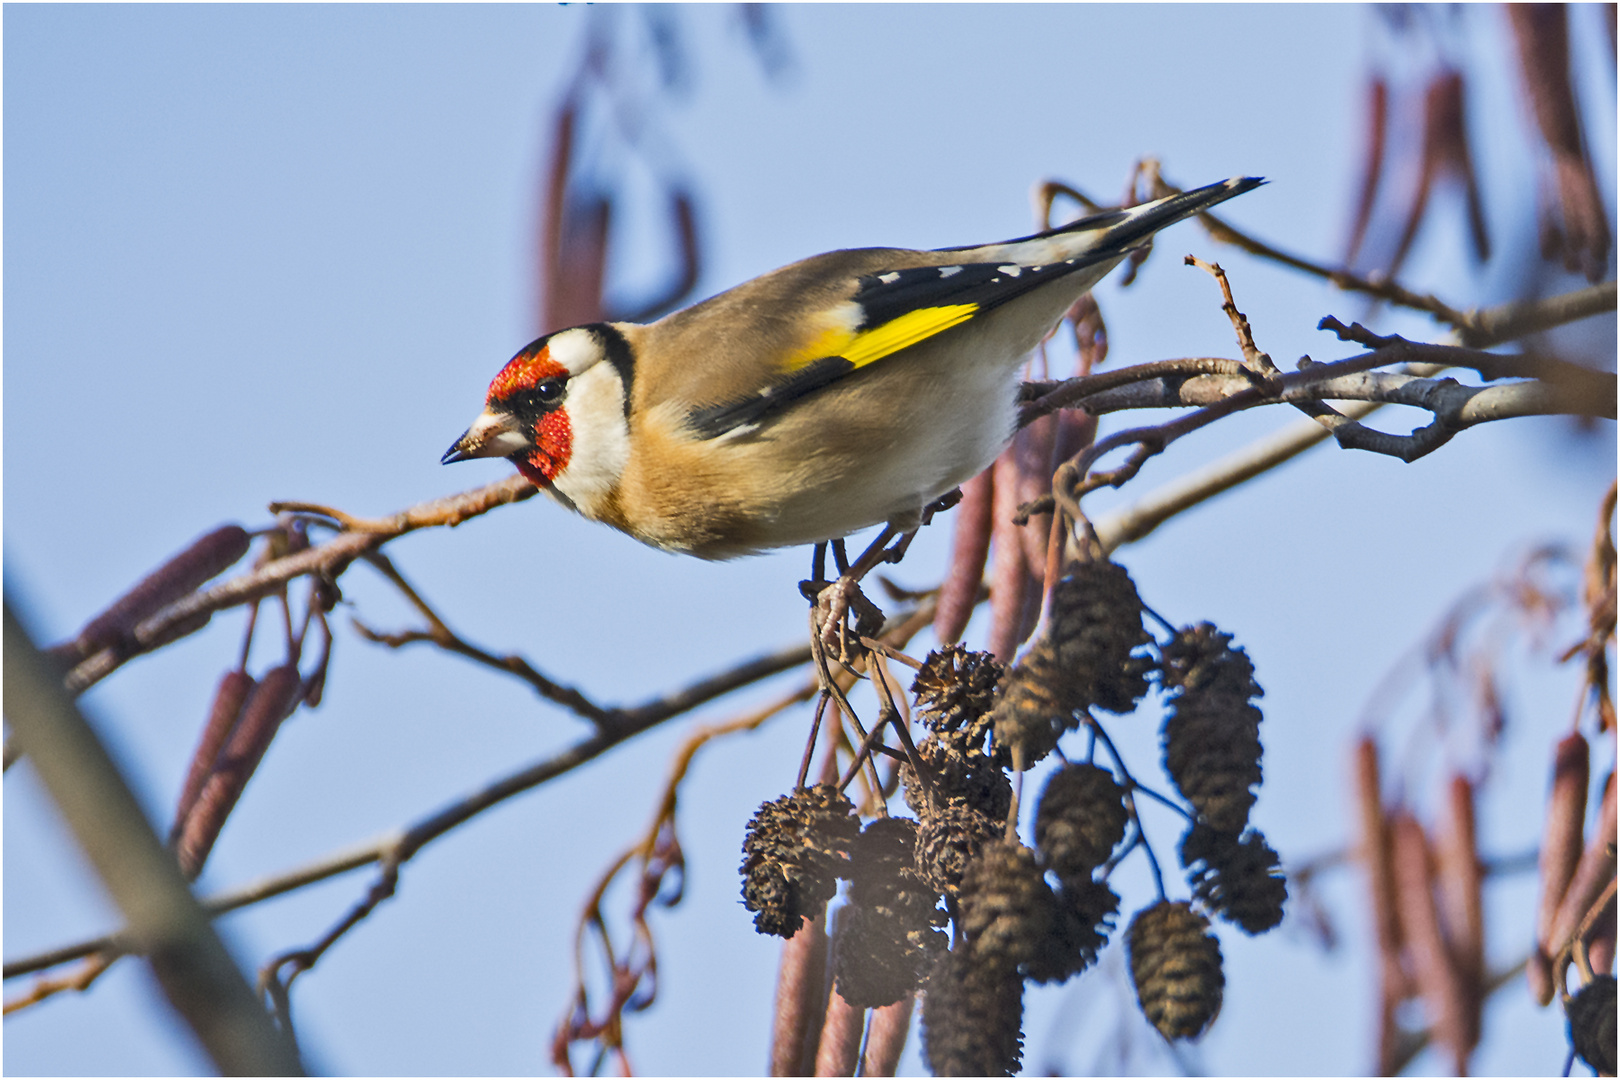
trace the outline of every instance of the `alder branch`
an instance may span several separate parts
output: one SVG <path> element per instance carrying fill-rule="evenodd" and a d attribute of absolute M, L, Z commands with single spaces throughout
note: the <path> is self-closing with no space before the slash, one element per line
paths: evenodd
<path fill-rule="evenodd" d="M 1617 297 L 1616 282 L 1609 281 L 1546 298 L 1520 301 L 1468 312 L 1466 324 L 1456 329 L 1458 343 L 1469 347 L 1486 348 L 1597 315 L 1616 310 Z"/>
<path fill-rule="evenodd" d="M 1371 352 L 1342 361 L 1307 365 L 1295 372 L 1275 376 L 1260 384 L 1205 375 L 1173 387 L 1158 381 L 1112 391 L 1113 400 L 1081 402 L 1088 412 L 1128 407 L 1166 407 L 1211 402 L 1190 415 L 1157 426 L 1124 430 L 1093 444 L 1059 469 L 1053 498 L 1071 513 L 1078 513 L 1077 497 L 1102 486 L 1118 487 L 1136 475 L 1144 463 L 1179 438 L 1232 413 L 1264 404 L 1325 398 L 1411 404 L 1435 412 L 1436 422 L 1409 437 L 1373 432 L 1348 417 L 1318 416 L 1344 447 L 1391 454 L 1409 462 L 1434 450 L 1458 430 L 1483 422 L 1517 416 L 1563 413 L 1614 418 L 1616 376 L 1543 357 L 1505 356 L 1472 349 L 1372 336 L 1379 344 Z M 1470 367 L 1488 379 L 1514 376 L 1521 372 L 1552 375 L 1549 379 L 1503 387 L 1461 387 L 1451 379 L 1435 381 L 1385 372 L 1382 378 L 1349 378 L 1379 367 L 1402 363 Z M 1107 453 L 1128 446 L 1137 447 L 1121 468 L 1091 474 L 1091 466 Z M 1360 327 L 1345 328 L 1330 317 L 1322 327 L 1367 335 Z M 1021 508 L 1027 514 L 1051 508 L 1042 499 Z"/>
<path fill-rule="evenodd" d="M 1327 281 L 1344 291 L 1364 294 L 1401 306 L 1425 312 L 1454 327 L 1460 328 L 1468 322 L 1469 316 L 1429 294 L 1419 294 L 1404 287 L 1393 280 L 1374 275 L 1362 276 L 1343 269 L 1331 267 L 1284 251 L 1239 230 L 1208 210 L 1197 215 L 1197 219 L 1213 240 L 1234 246 L 1256 257 L 1277 263 Z M 1157 161 L 1148 161 L 1145 170 L 1154 199 L 1182 193 L 1182 189 L 1165 181 L 1159 173 Z"/>
<path fill-rule="evenodd" d="M 1094 526 L 1105 553 L 1146 537 L 1168 520 L 1222 492 L 1283 464 L 1328 438 L 1329 430 L 1314 422 L 1295 422 L 1215 461 L 1168 482 L 1129 505 L 1094 520 Z M 1482 336 L 1467 343 L 1479 349 L 1524 333 L 1526 327 L 1544 329 L 1616 309 L 1613 282 L 1537 301 L 1508 304 L 1475 312 L 1472 316 Z M 1339 410 L 1349 419 L 1361 420 L 1382 406 L 1378 403 L 1351 403 Z M 1439 368 L 1414 365 L 1409 368 L 1413 374 L 1434 374 Z M 1068 384 L 1050 383 L 1040 385 L 1046 394 Z"/>
<path fill-rule="evenodd" d="M 1275 468 L 1329 438 L 1329 430 L 1313 420 L 1296 420 L 1278 431 L 1262 437 L 1216 461 L 1171 480 L 1124 507 L 1093 520 L 1093 527 L 1105 554 L 1145 537 L 1172 518 L 1227 490 Z M 1340 410 L 1342 416 L 1357 421 L 1381 407 L 1375 403 L 1349 403 Z"/>
<path fill-rule="evenodd" d="M 282 873 L 265 877 L 199 901 L 211 919 L 344 874 L 382 860 L 398 845 L 402 832 L 396 831 L 375 840 L 332 854 Z M 139 950 L 125 930 L 21 958 L 4 964 L 3 979 L 8 980 L 41 971 L 96 954 L 114 958 Z"/>
<path fill-rule="evenodd" d="M 1220 375 L 1241 376 L 1244 370 L 1242 362 L 1226 358 L 1198 357 L 1151 362 L 1059 381 L 1032 381 L 1022 384 L 1018 423 L 1021 428 L 1044 415 L 1061 409 L 1085 407 L 1089 413 L 1093 402 L 1104 400 L 1107 391 L 1158 380 L 1166 385 L 1174 385 L 1200 375 Z"/>
<path fill-rule="evenodd" d="M 425 527 L 451 527 L 503 505 L 529 499 L 538 490 L 519 474 L 504 480 L 452 496 L 420 503 L 386 519 L 358 519 L 329 508 L 303 503 L 271 503 L 270 511 L 315 515 L 334 521 L 347 530 L 328 541 L 267 562 L 262 566 L 214 586 L 191 593 L 141 621 L 129 633 L 121 648 L 105 647 L 77 664 L 63 680 L 68 691 L 76 696 L 114 672 L 127 661 L 203 628 L 214 613 L 260 599 L 281 589 L 293 579 L 307 575 L 333 583 L 354 560 L 376 550 L 390 540 Z"/>
<path fill-rule="evenodd" d="M 1238 230 L 1212 213 L 1206 212 L 1197 216 L 1211 238 L 1237 247 L 1254 256 L 1281 264 L 1327 281 L 1343 291 L 1367 295 L 1399 306 L 1424 312 L 1460 331 L 1469 324 L 1470 315 L 1453 307 L 1431 294 L 1422 294 L 1406 288 L 1393 279 L 1374 274 L 1364 276 L 1318 263 L 1284 251 Z"/>

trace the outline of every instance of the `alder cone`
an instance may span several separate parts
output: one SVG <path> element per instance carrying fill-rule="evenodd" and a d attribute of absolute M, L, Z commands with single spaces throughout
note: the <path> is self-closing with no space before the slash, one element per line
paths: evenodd
<path fill-rule="evenodd" d="M 1036 959 L 1048 942 L 1056 915 L 1055 899 L 1030 849 L 998 840 L 984 845 L 962 879 L 959 895 L 962 933 L 975 962 L 995 965 L 1012 969 Z"/>
<path fill-rule="evenodd" d="M 934 1075 L 944 1077 L 1013 1076 L 1021 1069 L 1023 980 L 1015 970 L 980 963 L 961 947 L 941 957 L 925 984 L 921 1019 L 924 1060 Z"/>
<path fill-rule="evenodd" d="M 1011 805 L 1011 782 L 1001 768 L 987 755 L 968 744 L 960 731 L 929 735 L 916 744 L 917 759 L 925 776 L 919 777 L 909 761 L 900 766 L 907 805 L 921 817 L 930 813 L 930 807 L 959 802 L 998 821 L 1004 821 Z"/>
<path fill-rule="evenodd" d="M 1165 767 L 1178 789 L 1193 804 L 1202 820 L 1219 833 L 1241 834 L 1256 797 L 1251 788 L 1262 781 L 1261 759 L 1262 749 L 1258 734 L 1261 712 L 1249 702 L 1263 693 L 1252 677 L 1253 668 L 1243 650 L 1230 648 L 1231 636 L 1206 623 L 1181 630 L 1163 650 L 1163 682 L 1174 695 L 1162 734 Z"/>
<path fill-rule="evenodd" d="M 1153 668 L 1150 660 L 1132 653 L 1152 640 L 1142 625 L 1143 604 L 1126 569 L 1113 561 L 1072 562 L 1064 576 L 1055 583 L 1050 608 L 1048 633 L 1058 645 L 1058 660 L 1066 674 L 1078 710 L 1093 706 L 1115 713 L 1131 712 L 1148 690 L 1147 673 Z"/>
<path fill-rule="evenodd" d="M 1145 694 L 1153 661 L 1134 652 L 1152 640 L 1142 625 L 1142 603 L 1127 571 L 1116 563 L 1104 562 L 1074 562 L 1054 586 L 1046 630 L 1011 670 L 992 717 L 998 761 L 1019 761 L 1026 770 L 1053 749 L 1060 734 L 1077 726 L 1077 714 L 1094 707 L 1117 713 L 1130 712 Z"/>
<path fill-rule="evenodd" d="M 1124 837 L 1129 815 L 1124 805 L 1125 789 L 1116 782 L 1111 772 L 1090 764 L 1068 764 L 1053 774 L 1044 788 L 1037 811 L 1035 826 L 1036 847 L 1050 867 L 1062 878 L 1086 876 L 1105 862 Z"/>
<path fill-rule="evenodd" d="M 885 1007 L 914 992 L 935 956 L 944 951 L 946 940 L 937 928 L 946 917 L 937 907 L 939 896 L 914 869 L 917 824 L 909 819 L 892 817 L 873 820 L 851 846 L 849 902 L 839 913 L 834 964 L 837 989 L 849 1004 L 862 1008 Z"/>
<path fill-rule="evenodd" d="M 1104 883 L 1083 877 L 1065 880 L 1055 895 L 1055 913 L 1047 940 L 1022 970 L 1028 978 L 1043 983 L 1061 982 L 1083 971 L 1096 961 L 1098 953 L 1107 944 L 1108 934 L 1113 929 L 1112 918 L 1118 911 L 1119 897 Z"/>
<path fill-rule="evenodd" d="M 893 1004 L 915 990 L 920 980 L 919 966 L 926 958 L 924 951 L 911 944 L 903 921 L 886 912 L 851 904 L 838 909 L 835 935 L 833 941 L 835 986 L 848 1004 L 858 1009 L 878 1008 Z"/>
<path fill-rule="evenodd" d="M 1571 1040 L 1576 1054 L 1599 1075 L 1612 1076 L 1616 1075 L 1616 1034 L 1617 984 L 1614 976 L 1600 975 L 1584 986 L 1568 1001 L 1567 1008 Z"/>
<path fill-rule="evenodd" d="M 986 718 L 994 705 L 996 688 L 1005 671 L 990 653 L 971 651 L 959 645 L 930 652 L 915 678 L 911 688 L 923 725 L 938 732 L 963 730 L 976 735 L 980 741 L 988 730 Z"/>
<path fill-rule="evenodd" d="M 1191 827 L 1181 842 L 1180 857 L 1195 895 L 1205 906 L 1253 936 L 1268 931 L 1282 921 L 1288 886 L 1280 868 L 1280 858 L 1258 830 L 1251 829 L 1240 836 L 1216 831 L 1199 822 Z"/>
<path fill-rule="evenodd" d="M 1044 633 L 1013 667 L 992 715 L 995 759 L 1005 763 L 1018 762 L 1026 769 L 1040 761 L 1056 747 L 1060 734 L 1075 727 L 1074 707 L 1061 670 L 1056 645 Z"/>
<path fill-rule="evenodd" d="M 1184 902 L 1161 901 L 1137 913 L 1127 931 L 1130 964 L 1139 1004 L 1145 1016 L 1166 1039 L 1191 1038 L 1204 1032 L 1221 1008 L 1224 980 L 1219 942 L 1208 931 L 1208 921 Z"/>
<path fill-rule="evenodd" d="M 915 868 L 934 890 L 954 895 L 966 867 L 983 843 L 999 835 L 1011 804 L 1012 790 L 1008 777 L 983 748 L 991 727 L 990 711 L 1003 670 L 990 655 L 955 647 L 932 652 L 912 685 L 920 720 L 931 732 L 916 744 L 916 758 L 900 767 L 906 803 L 918 816 L 919 829 L 915 847 Z"/>
<path fill-rule="evenodd" d="M 831 784 L 819 784 L 764 803 L 747 825 L 743 847 L 745 857 L 741 867 L 745 908 L 756 913 L 755 926 L 760 933 L 791 937 L 807 918 L 814 917 L 836 893 L 837 878 L 847 873 L 849 848 L 859 834 L 860 824 L 852 803 Z"/>
<path fill-rule="evenodd" d="M 957 897 L 964 874 L 983 846 L 997 840 L 1004 831 L 1003 823 L 962 801 L 954 800 L 930 810 L 921 817 L 916 844 L 916 868 L 928 885 L 953 898 Z"/>

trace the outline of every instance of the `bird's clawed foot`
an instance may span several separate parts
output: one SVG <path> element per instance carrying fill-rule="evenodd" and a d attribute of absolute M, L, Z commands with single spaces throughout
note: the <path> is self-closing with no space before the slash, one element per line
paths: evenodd
<path fill-rule="evenodd" d="M 954 490 L 903 524 L 889 523 L 853 564 L 848 563 L 842 539 L 831 541 L 839 576 L 830 582 L 825 576 L 826 544 L 816 544 L 811 579 L 799 583 L 801 592 L 813 604 L 812 619 L 813 633 L 824 655 L 836 659 L 847 668 L 866 652 L 861 637 L 874 637 L 882 630 L 884 615 L 860 590 L 859 583 L 871 570 L 885 563 L 898 563 L 907 550 L 919 524 L 926 523 L 935 512 L 947 508 L 960 499 L 960 490 Z"/>
<path fill-rule="evenodd" d="M 825 655 L 849 668 L 867 651 L 860 638 L 874 636 L 881 631 L 884 620 L 883 612 L 863 594 L 856 578 L 847 573 L 832 581 L 814 579 L 800 582 L 801 591 L 813 604 L 812 625 L 814 633 Z"/>

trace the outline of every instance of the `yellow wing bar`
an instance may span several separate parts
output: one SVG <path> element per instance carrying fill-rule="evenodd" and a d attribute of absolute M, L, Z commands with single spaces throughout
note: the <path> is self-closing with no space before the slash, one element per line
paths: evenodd
<path fill-rule="evenodd" d="M 855 334 L 837 330 L 826 333 L 812 346 L 791 359 L 785 366 L 788 371 L 799 371 L 820 359 L 832 356 L 843 357 L 855 370 L 911 346 L 970 319 L 980 310 L 977 302 L 924 308 L 905 313 L 875 328 Z"/>

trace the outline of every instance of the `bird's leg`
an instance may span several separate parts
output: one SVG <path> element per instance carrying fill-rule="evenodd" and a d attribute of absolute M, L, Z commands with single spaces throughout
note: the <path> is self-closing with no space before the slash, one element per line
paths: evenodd
<path fill-rule="evenodd" d="M 801 589 L 815 606 L 820 640 L 826 650 L 848 668 L 851 658 L 849 613 L 855 613 L 854 638 L 875 636 L 881 629 L 884 615 L 860 590 L 859 583 L 871 571 L 884 563 L 899 563 L 920 527 L 927 524 L 935 514 L 953 506 L 962 499 L 960 489 L 954 489 L 922 509 L 917 516 L 900 525 L 892 520 L 851 565 L 848 560 L 844 541 L 841 537 L 830 542 L 839 577 L 830 583 L 823 578 L 826 546 L 818 543 L 814 550 L 811 580 L 801 583 Z"/>
<path fill-rule="evenodd" d="M 852 564 L 848 564 L 841 540 L 833 541 L 834 560 L 839 564 L 840 575 L 834 582 L 815 580 L 805 583 L 806 594 L 815 603 L 820 640 L 829 653 L 846 666 L 860 650 L 859 644 L 851 646 L 851 629 L 856 643 L 863 636 L 874 636 L 882 629 L 883 613 L 860 591 L 859 582 L 877 565 L 896 560 L 904 551 L 914 530 L 902 530 L 890 523 Z M 888 545 L 897 536 L 900 540 L 892 550 Z M 849 617 L 852 611 L 855 617 L 851 628 Z"/>

